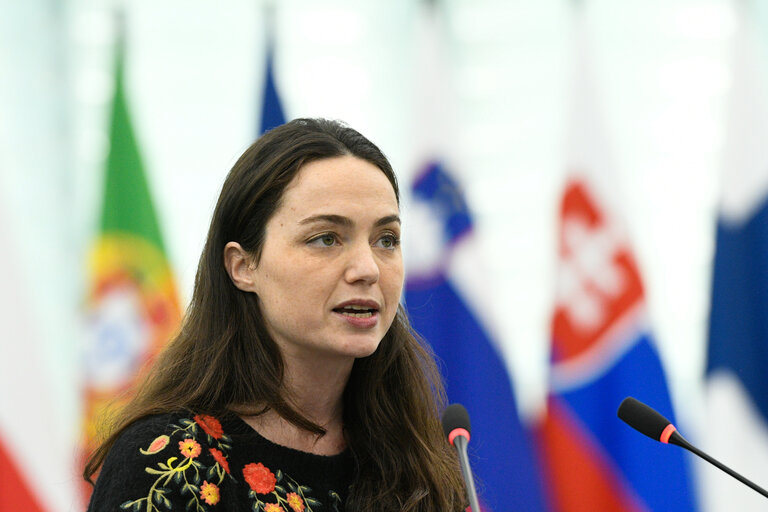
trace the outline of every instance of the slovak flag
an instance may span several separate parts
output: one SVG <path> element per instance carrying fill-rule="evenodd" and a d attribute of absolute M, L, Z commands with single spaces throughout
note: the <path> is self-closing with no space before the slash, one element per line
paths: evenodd
<path fill-rule="evenodd" d="M 707 452 L 764 488 L 768 481 L 768 387 L 766 376 L 768 366 L 768 150 L 768 86 L 765 49 L 756 34 L 755 19 L 739 1 L 739 29 L 735 35 L 733 52 L 734 64 L 730 109 L 724 152 L 722 194 L 717 226 L 706 373 L 707 420 L 703 435 Z M 766 498 L 712 467 L 701 468 L 703 500 L 709 512 L 733 510 L 744 512 L 766 510 Z"/>
<path fill-rule="evenodd" d="M 412 185 L 412 204 L 409 210 L 409 230 L 413 231 L 411 246 L 407 247 L 407 273 L 405 302 L 414 329 L 429 342 L 435 352 L 444 377 L 449 401 L 462 403 L 469 412 L 472 425 L 472 439 L 469 445 L 471 463 L 482 508 L 486 511 L 504 512 L 509 510 L 544 511 L 539 469 L 534 459 L 531 436 L 519 420 L 511 380 L 500 350 L 481 318 L 480 309 L 489 309 L 490 304 L 483 304 L 481 288 L 490 278 L 482 275 L 471 216 L 463 194 L 458 184 L 438 161 L 431 161 L 424 166 Z"/>
<path fill-rule="evenodd" d="M 577 11 L 576 41 L 572 48 L 576 51 L 569 155 L 569 178 L 564 186 L 559 215 L 558 268 L 555 301 L 552 323 L 550 386 L 546 412 L 537 429 L 548 494 L 554 512 L 630 512 L 691 511 L 695 509 L 688 464 L 684 451 L 645 438 L 616 418 L 617 407 L 625 397 L 632 396 L 650 405 L 674 422 L 674 414 L 664 372 L 648 326 L 641 276 L 611 199 L 616 200 L 617 189 L 609 184 L 611 167 L 606 156 L 607 143 L 603 137 L 592 85 L 583 14 Z"/>

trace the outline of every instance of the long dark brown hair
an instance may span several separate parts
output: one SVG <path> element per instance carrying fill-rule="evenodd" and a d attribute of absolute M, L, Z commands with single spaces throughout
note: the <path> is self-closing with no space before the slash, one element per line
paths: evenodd
<path fill-rule="evenodd" d="M 236 289 L 224 267 L 224 246 L 230 241 L 236 241 L 258 261 L 264 243 L 266 223 L 278 208 L 285 189 L 305 163 L 321 159 L 352 154 L 375 165 L 387 176 L 399 200 L 399 190 L 393 169 L 381 150 L 357 131 L 339 122 L 320 119 L 296 119 L 263 135 L 240 157 L 225 180 L 213 217 L 196 276 L 193 295 L 180 330 L 157 359 L 127 405 L 119 411 L 111 434 L 90 457 L 83 475 L 89 483 L 120 434 L 134 422 L 149 415 L 184 410 L 214 415 L 231 413 L 252 414 L 271 409 L 300 428 L 321 435 L 325 431 L 292 407 L 282 385 L 284 366 L 280 351 L 265 329 L 256 295 Z M 438 416 L 445 403 L 444 388 L 430 349 L 412 331 L 403 308 L 399 307 L 394 321 L 374 354 L 356 360 L 343 396 L 344 433 L 357 467 L 346 506 L 347 510 L 390 511 L 455 511 L 464 508 L 463 488 L 456 458 L 443 436 Z"/>

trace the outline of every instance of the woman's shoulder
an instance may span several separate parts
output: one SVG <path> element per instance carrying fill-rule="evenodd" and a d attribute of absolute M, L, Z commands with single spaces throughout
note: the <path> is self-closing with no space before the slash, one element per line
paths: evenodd
<path fill-rule="evenodd" d="M 206 510 L 205 505 L 215 505 L 221 500 L 222 487 L 232 480 L 228 462 L 231 440 L 223 431 L 220 420 L 213 416 L 181 412 L 149 416 L 138 420 L 123 430 L 108 453 L 96 483 L 89 510 L 142 510 L 152 506 L 162 505 L 163 509 L 176 510 L 174 504 L 178 503 L 181 510 L 189 509 Z"/>

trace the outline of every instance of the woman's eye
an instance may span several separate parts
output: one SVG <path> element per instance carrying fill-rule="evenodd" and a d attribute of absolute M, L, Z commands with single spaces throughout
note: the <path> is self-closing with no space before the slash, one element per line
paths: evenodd
<path fill-rule="evenodd" d="M 376 244 L 378 246 L 385 249 L 393 249 L 400 244 L 400 239 L 394 235 L 388 234 L 390 235 L 385 235 L 380 238 L 379 239 Z"/>
<path fill-rule="evenodd" d="M 309 241 L 309 244 L 318 246 L 329 247 L 335 245 L 336 241 L 336 237 L 332 234 L 323 234 Z"/>

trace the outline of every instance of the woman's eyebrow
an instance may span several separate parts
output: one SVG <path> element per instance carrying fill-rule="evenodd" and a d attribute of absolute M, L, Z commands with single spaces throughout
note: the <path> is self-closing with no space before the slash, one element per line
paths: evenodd
<path fill-rule="evenodd" d="M 308 217 L 299 221 L 300 226 L 313 223 L 322 222 L 330 223 L 339 225 L 349 227 L 354 225 L 354 221 L 347 217 L 333 214 L 321 214 Z M 374 226 L 378 227 L 392 223 L 402 224 L 399 216 L 395 214 L 383 217 L 375 222 Z"/>
<path fill-rule="evenodd" d="M 401 221 L 399 216 L 394 214 L 392 215 L 386 216 L 378 220 L 375 224 L 376 227 L 382 226 L 388 224 L 395 222 L 401 225 Z"/>
<path fill-rule="evenodd" d="M 354 224 L 352 220 L 346 217 L 340 215 L 328 214 L 321 214 L 308 217 L 300 221 L 299 224 L 303 225 L 312 223 L 323 222 L 341 225 L 346 227 L 351 226 Z"/>

